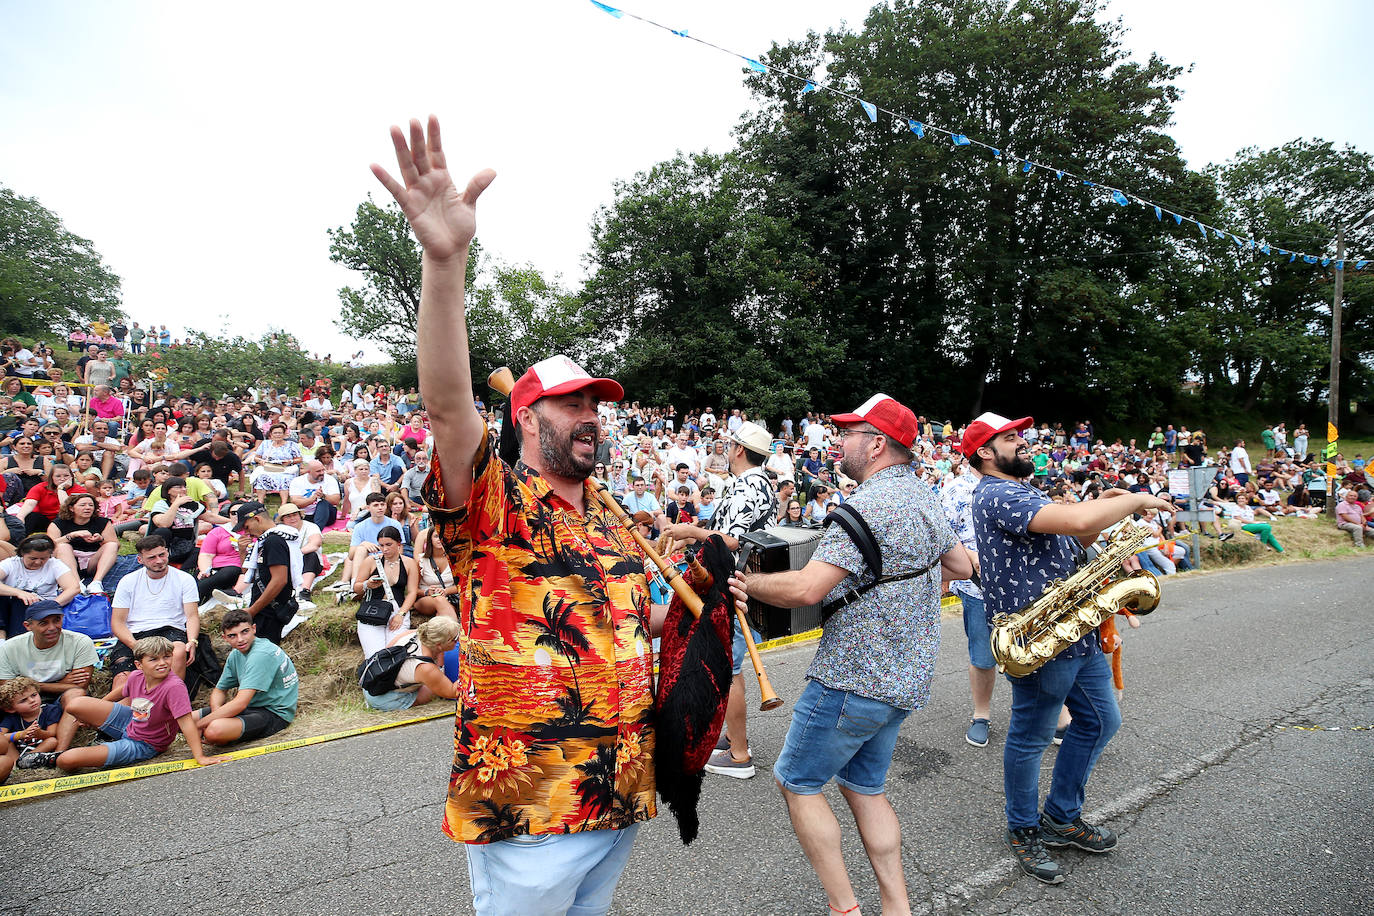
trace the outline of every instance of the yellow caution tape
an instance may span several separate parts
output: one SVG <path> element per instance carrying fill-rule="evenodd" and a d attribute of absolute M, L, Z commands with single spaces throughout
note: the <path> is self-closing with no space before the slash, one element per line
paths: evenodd
<path fill-rule="evenodd" d="M 1275 729 L 1284 730 L 1323 731 L 1335 732 L 1336 731 L 1367 731 L 1374 730 L 1374 725 L 1359 725 L 1342 727 L 1336 726 L 1312 726 L 1290 725 L 1275 725 Z"/>
<path fill-rule="evenodd" d="M 99 785 L 112 784 L 167 773 L 201 768 L 193 758 L 146 763 L 130 767 L 60 777 L 26 783 L 0 786 L 0 804 L 26 799 L 32 799 Z M 340 739 L 453 716 L 454 712 L 448 711 L 414 718 L 363 726 L 334 733 L 297 739 L 222 754 L 231 760 L 241 760 L 277 752 L 329 742 Z"/>
<path fill-rule="evenodd" d="M 0 786 L 0 804 L 43 797 L 95 786 L 112 784 L 162 774 L 202 768 L 194 759 L 179 759 L 141 764 L 131 767 L 80 774 L 11 785 Z M 297 739 L 229 752 L 223 755 L 231 760 L 241 760 L 278 752 L 325 743 L 337 740 L 452 716 L 453 712 L 441 712 L 414 718 L 359 727 L 329 734 Z M 804 632 L 760 642 L 756 647 L 761 651 L 818 640 L 822 632 L 819 627 Z M 947 596 L 940 601 L 942 610 L 960 603 L 956 596 Z"/>

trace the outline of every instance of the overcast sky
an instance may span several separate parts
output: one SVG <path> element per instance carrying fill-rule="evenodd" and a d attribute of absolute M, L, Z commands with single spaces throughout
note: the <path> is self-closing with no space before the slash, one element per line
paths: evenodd
<path fill-rule="evenodd" d="M 91 239 L 123 281 L 125 309 L 134 320 L 214 331 L 228 314 L 234 331 L 254 337 L 270 324 L 295 332 L 308 348 L 340 358 L 360 346 L 335 330 L 336 290 L 356 279 L 328 261 L 326 229 L 347 224 L 364 195 L 386 196 L 367 170 L 372 160 L 394 167 L 386 127 L 409 117 L 437 113 L 459 183 L 481 166 L 499 171 L 479 207 L 479 236 L 488 252 L 580 283 L 593 213 L 612 199 L 612 184 L 682 150 L 726 149 L 739 114 L 751 106 L 738 61 L 629 19 L 615 20 L 583 0 L 456 0 L 399 4 L 320 3 L 0 2 L 0 183 L 57 211 L 72 231 Z M 1374 121 L 1367 98 L 1374 83 L 1366 5 L 1354 0 L 1309 0 L 1301 4 L 1252 0 L 1119 0 L 1107 10 L 1130 28 L 1127 44 L 1140 57 L 1157 50 L 1170 63 L 1186 66 L 1174 132 L 1191 166 L 1225 160 L 1244 146 L 1270 147 L 1298 137 L 1317 137 L 1374 151 Z M 622 7 L 750 55 L 813 30 L 861 24 L 870 4 L 851 0 L 623 0 Z"/>

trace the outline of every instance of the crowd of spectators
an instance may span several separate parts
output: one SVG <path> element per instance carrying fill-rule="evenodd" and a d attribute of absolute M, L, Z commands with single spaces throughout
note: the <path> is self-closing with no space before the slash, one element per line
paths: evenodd
<path fill-rule="evenodd" d="M 393 663 L 362 697 L 374 709 L 400 709 L 455 695 L 458 588 L 420 495 L 430 464 L 428 418 L 416 391 L 318 380 L 299 391 L 256 390 L 219 397 L 193 397 L 135 379 L 123 350 L 178 344 L 166 331 L 133 323 L 72 334 L 68 347 L 87 350 L 73 387 L 45 347 L 4 341 L 6 382 L 0 390 L 0 458 L 4 487 L 0 534 L 0 708 L 5 738 L 0 777 L 16 766 L 75 768 L 127 764 L 165 751 L 180 733 L 197 760 L 212 761 L 204 749 L 261 738 L 287 727 L 296 716 L 298 676 L 282 641 L 314 607 L 319 580 L 339 573 L 328 589 L 339 600 L 358 600 L 357 631 L 365 662 L 381 656 Z M 1282 515 L 1313 516 L 1326 500 L 1327 477 L 1307 448 L 1307 429 L 1265 428 L 1253 453 L 1242 440 L 1211 447 L 1203 430 L 1159 426 L 1142 439 L 1103 441 L 1086 422 L 1034 425 L 1025 432 L 1035 484 L 1059 501 L 1089 500 L 1114 487 L 1169 496 L 1169 471 L 1196 465 L 1216 468 L 1203 499 L 1217 517 L 1202 533 L 1225 540 L 1244 533 L 1281 552 L 1269 522 Z M 708 527 L 732 474 L 723 437 L 750 419 L 747 411 L 648 407 L 632 402 L 601 405 L 595 472 L 650 536 L 682 524 Z M 857 486 L 837 469 L 838 430 L 822 414 L 782 419 L 763 469 L 778 490 L 776 526 L 817 527 Z M 938 493 L 970 473 L 957 449 L 962 428 L 920 418 L 914 469 Z M 1339 525 L 1361 547 L 1374 515 L 1361 456 L 1339 463 L 1336 492 Z M 1165 576 L 1191 563 L 1177 516 L 1151 512 L 1141 520 L 1157 534 L 1135 562 Z M 108 603 L 110 637 L 99 642 L 64 625 L 75 604 Z M 220 607 L 222 660 L 200 630 L 201 613 Z M 89 696 L 96 666 L 107 668 L 114 681 L 101 697 Z M 96 729 L 102 741 L 84 748 L 72 745 L 82 723 Z M 331 554 L 324 547 L 325 531 L 346 532 L 348 548 Z M 496 437 L 503 418 L 478 398 L 475 405 Z M 135 552 L 119 557 L 122 541 Z"/>

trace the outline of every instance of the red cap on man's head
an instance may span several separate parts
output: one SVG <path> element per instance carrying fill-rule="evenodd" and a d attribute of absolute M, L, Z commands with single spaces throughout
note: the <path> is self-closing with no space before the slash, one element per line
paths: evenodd
<path fill-rule="evenodd" d="M 918 433 L 916 418 L 911 410 L 889 396 L 880 393 L 873 396 L 853 413 L 832 415 L 831 420 L 838 424 L 868 423 L 910 450 Z"/>
<path fill-rule="evenodd" d="M 530 367 L 513 386 L 510 399 L 512 421 L 520 408 L 529 406 L 540 398 L 553 395 L 566 394 L 590 388 L 597 399 L 603 401 L 620 401 L 625 393 L 620 384 L 610 379 L 592 377 L 565 355 L 557 355 L 541 361 Z"/>
<path fill-rule="evenodd" d="M 972 422 L 966 430 L 960 444 L 960 451 L 966 456 L 972 456 L 976 450 L 998 434 L 1011 430 L 1021 431 L 1031 426 L 1034 420 L 1030 417 L 1011 420 L 991 412 L 985 412 Z"/>

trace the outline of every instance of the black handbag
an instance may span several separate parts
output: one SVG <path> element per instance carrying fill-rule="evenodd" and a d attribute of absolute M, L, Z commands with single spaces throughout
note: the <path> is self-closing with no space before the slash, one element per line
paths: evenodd
<path fill-rule="evenodd" d="M 366 598 L 361 602 L 358 610 L 355 615 L 357 622 L 368 625 L 386 625 L 395 610 L 395 604 L 390 600 Z"/>

